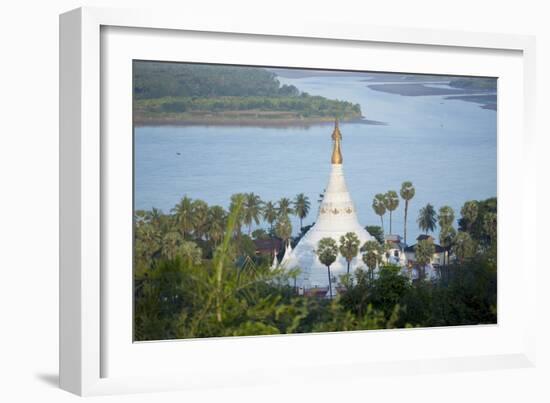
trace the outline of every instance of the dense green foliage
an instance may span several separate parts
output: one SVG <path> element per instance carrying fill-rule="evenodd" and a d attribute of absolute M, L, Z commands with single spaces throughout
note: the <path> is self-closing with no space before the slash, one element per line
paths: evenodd
<path fill-rule="evenodd" d="M 135 117 L 138 121 L 155 120 L 190 120 L 210 119 L 214 120 L 249 119 L 259 119 L 268 120 L 279 119 L 330 118 L 339 117 L 343 119 L 361 118 L 361 110 L 359 105 L 344 101 L 332 100 L 319 96 L 311 96 L 291 85 L 281 85 L 273 73 L 261 68 L 180 63 L 136 62 L 134 66 L 134 107 Z"/>
<path fill-rule="evenodd" d="M 233 195 L 229 212 L 220 206 L 209 206 L 203 201 L 184 197 L 167 215 L 156 209 L 135 212 L 134 294 L 135 340 L 146 340 L 296 333 L 414 327 L 446 326 L 496 323 L 496 288 L 497 284 L 496 257 L 496 199 L 467 202 L 461 211 L 463 225 L 456 231 L 454 227 L 454 212 L 447 205 L 439 208 L 438 223 L 449 232 L 446 248 L 455 257 L 439 268 L 437 278 L 428 279 L 421 267 L 418 280 L 405 275 L 402 268 L 385 263 L 383 258 L 386 246 L 382 239 L 367 242 L 359 248 L 365 268 L 335 279 L 329 268 L 339 254 L 352 261 L 359 245 L 354 233 L 350 233 L 338 240 L 324 237 L 316 252 L 326 268 L 333 300 L 298 293 L 294 284 L 300 270 L 270 269 L 272 257 L 256 254 L 254 239 L 269 239 L 276 235 L 283 241 L 292 240 L 288 213 L 304 219 L 307 215 L 302 208 L 309 201 L 302 193 L 293 199 L 284 198 L 276 202 L 263 202 L 255 193 Z M 430 260 L 435 245 L 428 239 L 417 242 L 417 263 L 421 266 Z M 250 232 L 250 223 L 267 225 Z M 370 230 L 380 236 L 382 229 L 371 225 Z"/>
<path fill-rule="evenodd" d="M 361 248 L 362 255 L 362 259 L 368 269 L 368 274 L 371 281 L 374 277 L 374 271 L 378 265 L 382 263 L 384 248 L 383 243 L 379 243 L 378 241 L 368 240 Z"/>
<path fill-rule="evenodd" d="M 381 245 L 384 241 L 384 232 L 381 226 L 366 226 L 365 229 L 371 236 L 373 236 Z"/>
<path fill-rule="evenodd" d="M 450 265 L 445 267 L 440 281 L 420 281 L 409 283 L 405 277 L 400 275 L 398 267 L 386 266 L 381 269 L 377 278 L 371 279 L 365 272 L 357 271 L 356 276 L 357 282 L 342 296 L 340 301 L 344 308 L 357 315 L 362 315 L 370 307 L 379 312 L 383 312 L 386 321 L 395 316 L 394 327 L 420 327 L 484 324 L 496 323 L 496 267 L 482 257 L 460 266 Z"/>
<path fill-rule="evenodd" d="M 491 198 L 483 201 L 472 201 L 464 205 L 463 209 L 466 216 L 463 215 L 459 220 L 459 229 L 462 231 L 468 231 L 474 239 L 485 245 L 489 244 L 491 240 L 491 231 L 487 231 L 487 227 L 485 221 L 485 217 L 489 214 L 489 218 L 495 221 L 493 230 L 496 236 L 496 219 L 494 216 L 497 212 L 497 198 Z"/>
<path fill-rule="evenodd" d="M 271 96 L 294 96 L 300 94 L 294 86 L 280 86 L 273 73 L 261 68 L 251 67 L 216 65 L 185 63 L 152 62 L 136 61 L 134 65 L 134 94 L 137 99 L 151 99 L 167 97 L 213 97 L 234 96 L 238 97 Z"/>
<path fill-rule="evenodd" d="M 347 118 L 353 117 L 357 118 L 361 117 L 361 111 L 359 105 L 343 101 L 335 101 L 319 96 L 302 95 L 293 97 L 287 96 L 270 97 L 266 96 L 249 96 L 245 97 L 235 96 L 207 97 L 165 97 L 153 99 L 146 99 L 135 101 L 135 111 L 145 118 L 154 116 L 163 117 L 198 117 L 225 112 L 223 117 L 227 119 L 235 119 L 245 116 L 250 118 L 259 116 L 265 119 L 292 118 L 297 116 L 306 117 L 322 117 L 333 118 L 337 116 Z"/>

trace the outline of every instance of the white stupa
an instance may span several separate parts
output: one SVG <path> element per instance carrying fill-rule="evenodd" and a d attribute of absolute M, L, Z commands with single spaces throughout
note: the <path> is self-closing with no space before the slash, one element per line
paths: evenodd
<path fill-rule="evenodd" d="M 272 269 L 270 270 L 274 270 L 278 268 L 277 252 L 275 249 L 273 252 L 273 259 L 272 264 L 270 268 Z"/>
<path fill-rule="evenodd" d="M 290 263 L 290 258 L 292 254 L 292 248 L 290 244 L 290 241 L 287 241 L 285 249 L 285 252 L 282 259 L 280 263 L 280 266 L 283 268 L 289 268 L 288 265 L 289 261 Z"/>
<path fill-rule="evenodd" d="M 333 149 L 331 161 L 331 171 L 328 184 L 319 211 L 315 224 L 304 236 L 292 251 L 285 263 L 285 269 L 299 268 L 301 273 L 297 280 L 298 287 L 308 288 L 317 287 L 328 287 L 328 279 L 327 268 L 319 260 L 315 252 L 321 239 L 327 237 L 333 238 L 338 244 L 341 236 L 349 232 L 354 232 L 358 237 L 362 246 L 364 242 L 373 239 L 359 223 L 357 218 L 355 206 L 348 191 L 344 177 L 341 147 L 342 136 L 336 120 L 332 136 L 333 144 Z M 331 266 L 331 275 L 336 278 L 347 272 L 347 263 L 343 257 L 339 255 L 337 259 Z M 354 272 L 356 268 L 365 266 L 359 253 L 353 260 L 350 267 L 350 273 Z"/>

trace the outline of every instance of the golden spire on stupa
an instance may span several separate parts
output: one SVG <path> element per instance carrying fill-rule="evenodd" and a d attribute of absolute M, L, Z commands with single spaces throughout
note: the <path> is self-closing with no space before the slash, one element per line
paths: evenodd
<path fill-rule="evenodd" d="M 339 129 L 338 120 L 336 117 L 334 129 L 332 134 L 333 146 L 333 150 L 331 160 L 331 164 L 342 164 L 343 160 L 341 149 L 341 144 L 342 136 Z"/>

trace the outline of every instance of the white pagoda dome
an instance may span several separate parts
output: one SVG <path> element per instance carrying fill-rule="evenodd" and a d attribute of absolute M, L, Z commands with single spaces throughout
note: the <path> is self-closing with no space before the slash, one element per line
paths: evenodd
<path fill-rule="evenodd" d="M 297 286 L 305 288 L 320 287 L 329 287 L 327 269 L 319 260 L 315 252 L 320 240 L 327 237 L 333 238 L 338 244 L 341 236 L 349 232 L 355 233 L 358 237 L 362 246 L 364 242 L 373 239 L 359 223 L 357 218 L 355 206 L 349 193 L 345 182 L 341 149 L 342 136 L 336 120 L 332 136 L 333 144 L 333 149 L 331 161 L 331 171 L 328 184 L 319 211 L 315 224 L 303 237 L 292 251 L 284 264 L 287 269 L 299 268 L 301 272 L 297 280 Z M 347 261 L 340 255 L 330 267 L 332 276 L 336 278 L 347 272 Z M 360 254 L 351 262 L 350 273 L 354 272 L 356 268 L 364 266 Z"/>

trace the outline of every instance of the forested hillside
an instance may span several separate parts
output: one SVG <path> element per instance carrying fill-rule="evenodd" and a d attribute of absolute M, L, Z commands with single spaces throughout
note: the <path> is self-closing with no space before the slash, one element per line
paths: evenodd
<path fill-rule="evenodd" d="M 225 66 L 201 64 L 152 62 L 135 62 L 134 67 L 134 83 L 135 95 L 137 99 L 143 99 L 160 98 L 169 96 L 178 97 L 197 97 L 240 96 L 245 97 L 254 96 L 295 96 L 300 94 L 294 86 L 281 86 L 275 78 L 275 74 L 261 68 Z"/>
<path fill-rule="evenodd" d="M 204 122 L 224 123 L 237 122 L 252 123 L 258 121 L 267 122 L 318 121 L 331 120 L 335 117 L 345 120 L 362 118 L 361 110 L 358 104 L 316 96 L 312 96 L 291 85 L 281 85 L 273 72 L 260 68 L 180 63 L 142 62 L 134 62 L 134 118 L 137 123 Z"/>

